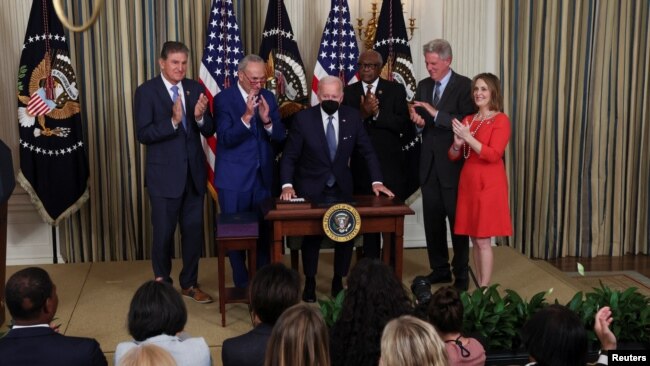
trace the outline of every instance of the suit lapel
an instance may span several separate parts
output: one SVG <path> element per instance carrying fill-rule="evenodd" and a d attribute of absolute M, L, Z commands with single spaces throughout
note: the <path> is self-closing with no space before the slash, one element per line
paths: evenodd
<path fill-rule="evenodd" d="M 381 106 L 385 99 L 384 94 L 387 93 L 387 82 L 381 78 L 379 78 L 376 90 L 375 89 L 375 94 L 379 101 Z"/>
<path fill-rule="evenodd" d="M 185 100 L 185 115 L 189 126 L 190 119 L 188 111 L 192 110 L 191 116 L 193 116 L 193 111 L 195 105 L 199 95 L 194 95 L 193 91 L 191 90 L 187 79 L 183 79 L 182 82 L 183 90 L 185 94 L 184 96 Z M 193 121 L 193 117 L 191 118 Z"/>
<path fill-rule="evenodd" d="M 168 90 L 166 87 L 162 78 L 163 77 L 159 75 L 157 80 L 156 87 L 156 91 L 159 96 L 160 100 L 165 101 L 171 106 L 173 106 L 173 102 L 170 95 Z"/>
<path fill-rule="evenodd" d="M 425 101 L 433 105 L 433 91 L 435 83 L 434 79 L 428 78 L 426 83 L 424 92 L 425 96 Z"/>

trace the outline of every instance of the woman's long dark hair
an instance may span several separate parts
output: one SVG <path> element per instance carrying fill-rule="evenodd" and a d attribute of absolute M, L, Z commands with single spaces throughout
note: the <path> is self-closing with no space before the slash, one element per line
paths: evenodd
<path fill-rule="evenodd" d="M 395 276 L 392 269 L 379 260 L 366 258 L 358 262 L 351 272 L 347 281 L 348 287 L 346 291 L 340 318 L 334 325 L 331 331 L 331 360 L 333 366 L 377 366 L 380 355 L 380 344 L 383 328 L 391 320 L 405 314 L 409 314 L 413 311 L 411 299 L 402 284 Z"/>

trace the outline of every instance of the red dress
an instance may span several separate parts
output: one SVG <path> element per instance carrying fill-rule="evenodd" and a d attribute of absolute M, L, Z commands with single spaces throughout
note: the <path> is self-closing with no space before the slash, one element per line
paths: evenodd
<path fill-rule="evenodd" d="M 503 158 L 505 148 L 508 143 L 511 132 L 509 117 L 503 113 L 498 113 L 482 122 L 475 120 L 472 124 L 475 114 L 464 118 L 463 123 L 471 123 L 470 132 L 475 133 L 474 137 L 482 144 L 480 156 L 466 144 L 461 148 L 460 154 L 456 159 L 469 155 L 466 159 L 460 174 L 454 230 L 455 234 L 477 237 L 508 236 L 512 235 L 512 227 L 508 201 L 508 185 Z"/>

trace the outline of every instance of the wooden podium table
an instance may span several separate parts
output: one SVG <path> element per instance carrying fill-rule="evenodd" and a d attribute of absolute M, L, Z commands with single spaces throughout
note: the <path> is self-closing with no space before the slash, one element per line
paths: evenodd
<path fill-rule="evenodd" d="M 394 252 L 395 275 L 402 280 L 403 252 L 404 216 L 415 214 L 412 210 L 397 198 L 389 198 L 385 196 L 355 196 L 353 205 L 360 215 L 361 219 L 361 226 L 359 234 L 368 233 L 390 233 L 390 243 L 384 243 L 382 260 L 390 266 L 392 253 Z M 325 235 L 322 223 L 322 218 L 329 207 L 318 207 L 312 204 L 310 208 L 301 208 L 277 209 L 275 203 L 277 199 L 272 199 L 265 208 L 265 219 L 271 223 L 272 231 L 271 262 L 278 262 L 282 260 L 283 238 L 284 236 Z M 394 245 L 394 250 L 389 247 Z"/>

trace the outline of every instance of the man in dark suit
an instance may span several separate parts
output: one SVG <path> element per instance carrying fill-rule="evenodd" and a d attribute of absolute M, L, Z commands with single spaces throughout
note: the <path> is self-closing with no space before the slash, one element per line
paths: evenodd
<path fill-rule="evenodd" d="M 401 84 L 383 79 L 379 77 L 383 63 L 381 54 L 373 50 L 369 50 L 362 53 L 359 58 L 359 72 L 361 81 L 347 86 L 344 91 L 343 105 L 347 105 L 360 110 L 364 125 L 378 158 L 384 179 L 384 184 L 402 200 L 406 199 L 406 177 L 404 156 L 400 137 L 410 125 L 405 89 Z M 352 156 L 351 167 L 354 183 L 354 193 L 366 195 L 372 193 L 370 176 L 363 156 L 356 149 Z M 379 233 L 371 233 L 363 235 L 363 257 L 379 258 L 381 243 Z"/>
<path fill-rule="evenodd" d="M 414 103 L 410 111 L 410 116 L 417 129 L 422 132 L 422 143 L 419 175 L 421 187 L 426 239 L 431 273 L 425 276 L 429 283 L 443 283 L 452 281 L 447 244 L 447 228 L 445 218 L 449 220 L 450 227 L 452 231 L 452 242 L 454 253 L 452 264 L 455 279 L 454 286 L 459 289 L 466 290 L 469 283 L 468 271 L 469 253 L 469 240 L 467 236 L 454 235 L 453 231 L 456 208 L 458 182 L 463 159 L 453 163 L 447 156 L 447 152 L 453 142 L 453 134 L 450 123 L 455 117 L 459 120 L 475 111 L 471 95 L 471 79 L 453 72 L 450 67 L 452 60 L 452 48 L 446 40 L 436 39 L 423 46 L 426 67 L 430 77 L 420 81 L 417 86 Z"/>
<path fill-rule="evenodd" d="M 321 104 L 300 112 L 295 117 L 283 153 L 280 169 L 280 177 L 282 184 L 281 199 L 286 200 L 300 196 L 314 201 L 335 202 L 342 198 L 351 198 L 353 193 L 353 184 L 349 161 L 354 149 L 358 149 L 366 160 L 372 183 L 372 192 L 378 196 L 381 192 L 393 198 L 393 193 L 383 185 L 380 166 L 369 138 L 363 127 L 361 115 L 357 110 L 347 106 L 340 106 L 343 96 L 343 85 L 341 80 L 332 76 L 326 76 L 318 82 L 318 98 Z M 322 236 L 306 236 L 302 245 L 302 256 L 304 272 L 306 277 L 303 300 L 307 302 L 315 302 L 315 279 Z M 347 275 L 351 261 L 352 241 L 337 244 L 335 248 L 334 271 L 331 294 L 335 297 L 342 288 L 342 278 Z"/>
<path fill-rule="evenodd" d="M 273 327 L 280 316 L 288 308 L 300 302 L 300 281 L 298 273 L 281 263 L 272 263 L 257 271 L 250 284 L 250 310 L 254 328 L 247 333 L 236 337 L 227 339 L 223 342 L 222 355 L 223 366 L 264 366 L 266 349 Z"/>
<path fill-rule="evenodd" d="M 55 287 L 46 271 L 37 267 L 29 267 L 17 272 L 9 278 L 5 290 L 5 297 L 6 305 L 13 319 L 13 327 L 4 337 L 0 338 L 0 365 L 46 365 L 50 366 L 89 365 L 107 365 L 107 361 L 97 341 L 90 338 L 70 337 L 59 334 L 58 326 L 52 324 L 58 305 L 58 298 Z"/>
<path fill-rule="evenodd" d="M 156 280 L 172 283 L 170 278 L 175 228 L 180 223 L 182 246 L 183 268 L 180 274 L 180 284 L 183 295 L 201 303 L 211 302 L 212 298 L 197 287 L 198 265 L 203 243 L 203 206 L 207 180 L 206 163 L 199 135 L 209 136 L 214 133 L 214 124 L 208 108 L 208 99 L 203 93 L 204 88 L 196 81 L 185 78 L 189 50 L 183 43 L 170 41 L 163 45 L 159 61 L 161 75 L 140 85 L 135 91 L 134 106 L 138 141 L 147 146 L 145 183 L 150 197 L 153 229 L 152 264 Z"/>
<path fill-rule="evenodd" d="M 216 114 L 217 142 L 215 169 L 215 181 L 221 213 L 256 212 L 260 215 L 260 233 L 257 248 L 257 266 L 261 267 L 269 263 L 270 257 L 268 232 L 262 223 L 263 217 L 259 208 L 260 203 L 271 196 L 274 157 L 270 141 L 280 142 L 285 140 L 286 131 L 281 121 L 277 103 L 273 94 L 269 91 L 262 88 L 266 80 L 264 61 L 259 56 L 251 54 L 241 60 L 238 67 L 238 82 L 217 95 L 214 101 L 214 109 Z M 245 288 L 248 283 L 248 272 L 245 265 L 245 251 L 229 251 L 228 255 L 233 271 L 233 279 L 236 287 Z"/>

